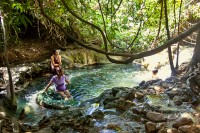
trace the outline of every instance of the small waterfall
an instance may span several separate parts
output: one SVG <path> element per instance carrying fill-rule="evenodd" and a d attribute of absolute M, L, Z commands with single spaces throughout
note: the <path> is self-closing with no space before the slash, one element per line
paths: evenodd
<path fill-rule="evenodd" d="M 91 104 L 91 105 L 86 111 L 86 115 L 90 115 L 96 110 L 99 108 L 99 103 L 93 103 L 95 104 Z"/>

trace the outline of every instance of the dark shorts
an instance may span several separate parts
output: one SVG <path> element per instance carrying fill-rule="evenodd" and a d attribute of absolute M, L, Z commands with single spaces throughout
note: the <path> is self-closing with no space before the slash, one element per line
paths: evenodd
<path fill-rule="evenodd" d="M 56 87 L 56 91 L 64 91 L 68 89 L 65 87 Z"/>

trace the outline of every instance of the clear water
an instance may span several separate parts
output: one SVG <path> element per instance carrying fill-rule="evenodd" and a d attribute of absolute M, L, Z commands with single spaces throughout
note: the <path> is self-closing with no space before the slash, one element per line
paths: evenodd
<path fill-rule="evenodd" d="M 98 96 L 105 90 L 120 86 L 127 87 L 132 87 L 136 85 L 139 81 L 135 79 L 137 78 L 135 76 L 140 70 L 140 68 L 134 64 L 124 65 L 109 64 L 107 65 L 89 66 L 77 69 L 69 70 L 65 71 L 66 75 L 68 72 L 71 84 L 71 85 L 68 86 L 69 89 L 74 98 L 75 99 L 79 101 L 85 101 L 87 100 Z M 40 77 L 40 78 L 33 80 L 27 90 L 18 96 L 18 106 L 17 115 L 20 115 L 19 114 L 24 107 L 27 114 L 26 121 L 32 122 L 36 122 L 46 115 L 48 116 L 53 114 L 54 113 L 64 113 L 64 111 L 62 110 L 58 110 L 48 109 L 41 107 L 36 103 L 36 99 L 37 93 L 43 89 L 47 84 L 50 79 L 50 77 Z"/>
<path fill-rule="evenodd" d="M 136 66 L 132 64 L 127 65 L 123 65 L 109 64 L 110 65 L 105 65 L 93 66 L 85 67 L 81 69 L 71 70 L 67 70 L 66 74 L 67 73 L 69 73 L 71 84 L 69 88 L 72 94 L 75 98 L 79 100 L 84 101 L 88 99 L 96 97 L 100 94 L 105 90 L 115 87 L 123 86 L 124 87 L 133 87 L 137 82 L 135 78 L 136 72 L 141 70 Z"/>

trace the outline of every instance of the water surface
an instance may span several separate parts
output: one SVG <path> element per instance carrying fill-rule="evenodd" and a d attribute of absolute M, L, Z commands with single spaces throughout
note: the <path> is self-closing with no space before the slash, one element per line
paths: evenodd
<path fill-rule="evenodd" d="M 110 89 L 114 87 L 120 87 L 118 86 L 127 87 L 131 87 L 135 86 L 138 82 L 141 82 L 134 76 L 140 72 L 140 67 L 137 66 L 133 64 L 126 65 L 122 65 L 110 64 L 108 65 L 87 66 L 82 68 L 70 70 L 66 70 L 64 74 L 69 74 L 69 78 L 71 82 L 71 83 L 68 87 L 75 100 L 81 101 L 85 101 L 92 98 L 99 96 L 104 90 Z M 18 108 L 17 115 L 18 115 L 24 107 L 27 114 L 28 113 L 26 120 L 26 121 L 33 122 L 37 123 L 42 117 L 43 116 L 47 115 L 48 116 L 52 115 L 54 113 L 64 113 L 64 111 L 63 110 L 59 110 L 47 109 L 39 106 L 36 102 L 36 97 L 39 92 L 46 86 L 49 81 L 51 77 L 39 77 L 41 78 L 34 79 L 29 86 L 23 93 L 18 96 Z"/>

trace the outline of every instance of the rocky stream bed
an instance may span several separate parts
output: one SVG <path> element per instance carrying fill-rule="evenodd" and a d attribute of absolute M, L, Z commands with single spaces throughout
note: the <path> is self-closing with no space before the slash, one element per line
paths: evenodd
<path fill-rule="evenodd" d="M 28 123 L 25 118 L 27 117 L 25 109 L 23 109 L 18 117 L 10 115 L 3 107 L 6 100 L 3 80 L 1 80 L 1 94 L 0 123 L 0 132 L 5 133 L 9 133 L 13 132 L 18 133 L 24 132 L 28 133 L 32 132 L 41 133 L 48 133 L 53 132 L 64 133 L 68 132 L 73 133 L 141 133 L 193 133 L 200 133 L 200 99 L 199 95 L 200 77 L 200 65 L 187 77 L 187 79 L 183 81 L 180 76 L 174 77 L 170 77 L 164 80 L 162 79 L 144 80 L 139 85 L 132 87 L 114 87 L 111 89 L 105 91 L 97 97 L 83 102 L 71 101 L 66 102 L 74 102 L 73 106 L 59 99 L 60 97 L 56 95 L 52 95 L 52 90 L 45 94 L 41 93 L 38 93 L 36 102 L 42 107 L 60 109 L 65 111 L 62 113 L 55 113 L 50 116 L 42 116 L 39 121 L 34 124 Z M 28 86 L 32 79 L 41 76 L 49 76 L 49 60 L 39 63 L 34 63 L 30 65 L 31 67 L 18 66 L 11 70 L 15 72 L 13 76 L 15 89 L 17 94 L 21 93 Z M 51 104 L 56 102 L 52 100 L 60 100 L 61 106 L 57 104 Z M 52 99 L 45 101 L 45 96 L 47 99 L 50 95 Z M 6 68 L 0 68 L 1 72 L 6 71 Z M 180 67 L 183 72 L 185 67 Z M 62 106 L 63 103 L 67 106 Z"/>
<path fill-rule="evenodd" d="M 22 111 L 18 118 L 10 117 L 3 108 L 1 108 L 0 117 L 0 131 L 4 133 L 17 132 L 38 132 L 36 133 L 55 132 L 63 133 L 65 132 L 98 133 L 98 132 L 102 133 L 107 132 L 112 133 L 117 132 L 124 133 L 143 132 L 152 133 L 156 132 L 161 133 L 200 133 L 200 124 L 199 126 L 200 118 L 199 91 L 197 86 L 200 86 L 200 65 L 189 76 L 185 82 L 181 81 L 179 77 L 170 77 L 165 80 L 157 79 L 142 82 L 137 86 L 131 88 L 125 87 L 115 87 L 109 90 L 104 91 L 101 95 L 93 99 L 90 99 L 80 104 L 75 108 L 59 108 L 65 110 L 65 114 L 55 114 L 51 116 L 45 116 L 36 124 L 29 124 L 23 119 L 26 117 L 26 113 Z M 32 78 L 41 74 L 45 74 L 45 62 L 40 70 L 37 65 L 31 69 L 27 69 L 26 73 L 22 73 L 16 85 L 24 85 L 25 79 Z M 92 108 L 89 113 L 86 111 L 90 108 Z M 47 107 L 51 108 L 50 103 Z M 0 101 L 3 101 L 2 97 Z"/>

